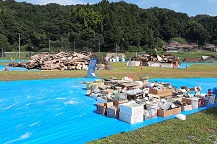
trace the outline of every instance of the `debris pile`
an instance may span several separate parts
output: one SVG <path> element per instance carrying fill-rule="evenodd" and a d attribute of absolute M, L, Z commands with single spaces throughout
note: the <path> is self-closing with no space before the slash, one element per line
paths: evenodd
<path fill-rule="evenodd" d="M 161 55 L 160 57 L 160 55 L 156 55 L 154 54 L 150 55 L 146 53 L 141 53 L 136 56 L 131 58 L 131 61 L 138 61 L 142 64 L 139 65 L 145 66 L 160 67 L 178 67 L 180 64 L 179 58 L 174 56 L 170 54 Z"/>
<path fill-rule="evenodd" d="M 200 107 L 209 105 L 213 104 L 215 100 L 215 96 L 209 89 L 206 94 L 202 94 L 199 92 L 203 89 L 199 86 L 196 86 L 192 88 L 188 88 L 187 86 L 183 86 L 179 89 L 171 85 L 170 83 L 153 81 L 155 82 L 150 82 L 148 76 L 142 76 L 138 82 L 131 77 L 125 77 L 121 79 L 116 79 L 115 77 L 111 77 L 111 79 L 100 79 L 93 82 L 86 82 L 87 95 L 93 98 L 97 101 L 97 113 L 102 115 L 106 115 L 112 118 L 118 118 L 123 121 L 132 124 L 144 121 L 145 119 L 155 118 L 159 116 L 164 118 L 172 115 L 179 114 L 183 111 L 186 111 L 196 109 Z M 183 120 L 184 118 L 180 118 Z"/>
<path fill-rule="evenodd" d="M 84 52 L 82 53 L 77 53 L 69 54 L 71 53 L 59 52 L 61 53 L 53 54 L 39 54 L 32 56 L 30 60 L 27 62 L 17 62 L 11 61 L 11 63 L 9 63 L 9 66 L 18 67 L 22 67 L 28 69 L 51 70 L 86 70 L 88 69 L 88 65 L 91 57 L 93 57 L 97 58 L 97 55 L 92 56 L 92 54 L 88 54 Z M 101 58 L 98 62 L 98 68 L 103 69 L 104 69 L 108 68 L 108 64 L 104 59 L 104 62 Z"/>

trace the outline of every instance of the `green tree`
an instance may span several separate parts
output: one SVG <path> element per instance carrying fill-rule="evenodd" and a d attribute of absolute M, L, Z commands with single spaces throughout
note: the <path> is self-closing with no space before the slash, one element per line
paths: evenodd
<path fill-rule="evenodd" d="M 0 49 L 2 49 L 3 47 L 4 51 L 10 51 L 11 49 L 10 50 L 10 45 L 6 36 L 2 34 L 0 34 Z"/>
<path fill-rule="evenodd" d="M 204 45 L 205 42 L 210 40 L 210 36 L 207 30 L 200 24 L 194 21 L 190 21 L 187 26 L 186 29 L 186 37 L 190 42 L 190 40 L 193 41 L 191 40 L 195 41 L 199 41 L 199 42 L 200 45 Z"/>

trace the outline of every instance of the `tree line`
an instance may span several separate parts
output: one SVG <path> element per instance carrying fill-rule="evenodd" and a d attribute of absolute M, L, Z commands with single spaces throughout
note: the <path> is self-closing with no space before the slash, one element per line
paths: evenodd
<path fill-rule="evenodd" d="M 217 17 L 214 17 L 206 15 L 198 15 L 194 17 L 190 17 L 184 13 L 178 13 L 172 10 L 154 7 L 147 9 L 143 9 L 134 4 L 129 4 L 123 1 L 115 2 L 110 2 L 107 0 L 103 0 L 97 4 L 73 5 L 67 5 L 65 6 L 53 3 L 45 5 L 35 5 L 24 2 L 17 2 L 13 0 L 0 0 L 0 49 L 2 48 L 6 51 L 17 51 L 19 43 L 20 41 L 21 51 L 48 51 L 50 47 L 54 50 L 60 50 L 65 49 L 71 51 L 75 48 L 79 49 L 91 47 L 93 51 L 113 51 L 118 49 L 118 51 L 151 51 L 155 48 L 161 48 L 168 43 L 174 38 L 181 38 L 190 43 L 192 42 L 197 43 L 202 46 L 207 42 L 217 44 Z"/>

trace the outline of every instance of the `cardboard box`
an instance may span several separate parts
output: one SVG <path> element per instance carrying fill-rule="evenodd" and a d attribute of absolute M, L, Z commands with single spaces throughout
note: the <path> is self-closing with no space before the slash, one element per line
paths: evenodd
<path fill-rule="evenodd" d="M 181 113 L 181 107 L 178 107 L 173 109 L 167 110 L 158 109 L 157 114 L 159 116 L 164 118 L 169 116 Z"/>
<path fill-rule="evenodd" d="M 121 112 L 119 112 L 119 119 L 123 121 L 128 123 L 133 124 L 140 122 L 143 122 L 143 114 L 139 115 L 137 115 L 131 116 Z"/>
<path fill-rule="evenodd" d="M 103 107 L 107 108 L 108 107 L 112 107 L 113 106 L 113 102 L 102 102 L 104 103 L 99 103 L 98 102 L 97 107 Z"/>
<path fill-rule="evenodd" d="M 188 103 L 186 104 L 191 105 L 192 104 L 192 100 L 188 98 L 182 98 L 182 101 Z"/>
<path fill-rule="evenodd" d="M 109 107 L 112 107 L 113 106 L 113 102 L 109 102 L 105 103 L 105 104 L 107 108 Z"/>
<path fill-rule="evenodd" d="M 113 105 L 115 106 L 119 106 L 119 105 L 124 103 L 128 103 L 128 100 L 121 100 L 119 101 L 113 101 Z"/>
<path fill-rule="evenodd" d="M 118 118 L 119 116 L 119 109 L 117 107 L 113 106 L 112 107 L 108 107 L 107 110 L 107 116 L 111 118 Z"/>
<path fill-rule="evenodd" d="M 151 94 L 157 95 L 162 97 L 165 96 L 172 96 L 172 89 L 170 89 L 158 90 L 151 88 L 149 90 L 150 95 Z"/>
<path fill-rule="evenodd" d="M 187 98 L 171 98 L 174 102 L 178 100 L 179 101 L 180 101 L 182 105 L 176 105 L 180 107 L 181 107 L 181 111 L 185 111 L 192 110 L 191 100 Z M 186 103 L 186 105 L 183 104 Z"/>
<path fill-rule="evenodd" d="M 100 103 L 98 104 L 97 105 L 97 111 L 95 111 L 99 114 L 104 115 L 106 114 L 106 107 L 105 103 Z"/>
<path fill-rule="evenodd" d="M 186 102 L 187 104 L 192 105 L 192 109 L 198 109 L 199 104 L 198 103 L 198 102 L 200 98 L 196 97 L 192 97 L 194 98 L 183 98 L 182 100 Z"/>
<path fill-rule="evenodd" d="M 99 103 L 98 102 L 97 107 L 106 107 L 106 104 L 104 103 Z"/>
<path fill-rule="evenodd" d="M 187 111 L 192 110 L 192 105 L 184 105 L 186 106 L 181 106 L 181 111 Z"/>
<path fill-rule="evenodd" d="M 106 109 L 97 109 L 96 113 L 97 111 L 97 113 L 102 115 L 106 115 Z"/>
<path fill-rule="evenodd" d="M 142 105 L 140 105 L 136 103 L 126 103 L 118 105 L 120 106 L 120 112 L 124 113 L 131 116 L 138 115 L 139 115 L 143 114 L 144 106 Z"/>

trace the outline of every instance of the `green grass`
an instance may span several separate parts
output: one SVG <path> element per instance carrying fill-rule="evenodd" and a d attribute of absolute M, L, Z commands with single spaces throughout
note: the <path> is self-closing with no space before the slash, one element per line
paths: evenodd
<path fill-rule="evenodd" d="M 191 52 L 177 53 L 169 53 L 172 54 L 177 57 L 179 57 L 180 61 L 184 60 L 186 58 L 197 58 L 203 56 L 212 55 L 216 57 L 217 57 L 217 52 L 207 51 L 200 51 L 196 52 Z"/>
<path fill-rule="evenodd" d="M 145 67 L 141 70 L 140 67 L 133 67 L 127 68 L 125 63 L 119 62 L 121 63 L 110 63 L 112 70 L 98 70 L 96 71 L 96 75 L 101 78 L 110 78 L 111 75 L 120 79 L 126 76 L 134 75 L 135 80 L 139 80 L 140 76 L 148 76 L 151 78 L 182 78 L 203 77 L 217 77 L 217 66 L 205 65 L 193 65 L 187 69 L 181 69 L 177 68 L 173 69 L 171 68 L 149 67 Z M 4 81 L 28 79 L 41 79 L 56 78 L 81 77 L 86 76 L 87 72 L 88 71 L 72 70 L 74 71 L 68 70 L 64 70 L 66 71 L 33 71 L 29 72 L 21 71 L 0 71 L 0 80 Z"/>
<path fill-rule="evenodd" d="M 216 52 L 201 50 L 202 51 L 192 52 L 181 52 L 183 53 L 179 52 L 170 52 L 172 53 L 164 52 L 158 54 L 160 55 L 167 54 L 171 54 L 177 57 L 179 57 L 180 61 L 184 60 L 186 57 L 189 58 L 197 58 L 203 56 L 212 55 L 216 57 L 217 57 L 217 52 Z M 126 59 L 130 59 L 128 58 L 135 56 L 136 52 L 125 52 L 124 54 L 126 55 Z M 140 53 L 139 51 L 138 53 Z"/>
<path fill-rule="evenodd" d="M 217 141 L 217 108 L 210 108 L 210 109 L 194 114 L 185 116 L 188 118 L 184 121 L 177 119 L 177 118 L 169 120 L 155 124 L 144 127 L 137 130 L 125 133 L 121 133 L 117 134 L 104 138 L 94 141 L 88 143 L 91 144 L 104 144 L 108 143 L 125 144 L 147 144 L 151 143 L 158 144 L 178 144 L 176 143 L 185 144 L 212 144 Z"/>

